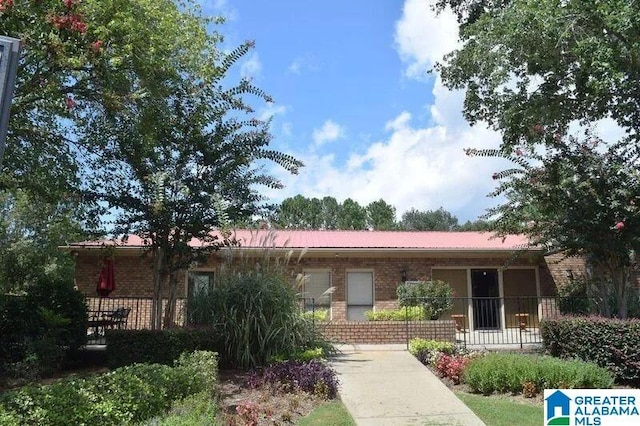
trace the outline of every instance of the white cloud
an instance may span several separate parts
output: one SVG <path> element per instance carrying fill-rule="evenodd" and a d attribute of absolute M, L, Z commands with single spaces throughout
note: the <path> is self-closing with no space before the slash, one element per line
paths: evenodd
<path fill-rule="evenodd" d="M 430 69 L 432 65 L 458 46 L 458 27 L 454 14 L 449 10 L 444 11 L 437 16 L 425 0 L 405 0 L 402 17 L 396 24 L 395 41 L 398 52 L 402 60 L 409 64 L 405 72 L 408 77 L 422 79 L 426 78 L 426 71 Z"/>
<path fill-rule="evenodd" d="M 313 141 L 316 146 L 320 146 L 328 142 L 334 141 L 344 137 L 344 128 L 331 120 L 326 120 L 320 129 L 315 129 L 313 132 Z"/>
<path fill-rule="evenodd" d="M 452 212 L 462 221 L 475 218 L 501 200 L 489 199 L 486 195 L 495 189 L 496 183 L 492 178 L 492 173 L 504 169 L 510 163 L 500 159 L 469 157 L 464 154 L 464 148 L 493 148 L 500 144 L 500 135 L 483 125 L 469 126 L 462 116 L 464 94 L 460 91 L 449 91 L 436 73 L 432 90 L 434 101 L 427 107 L 431 117 L 431 124 L 424 126 L 413 125 L 411 111 L 404 111 L 378 127 L 387 131 L 383 138 L 363 149 L 352 153 L 344 164 L 338 164 L 333 155 L 321 155 L 312 148 L 306 152 L 291 152 L 306 164 L 299 175 L 293 177 L 281 171 L 276 173 L 286 185 L 285 189 L 268 194 L 276 201 L 297 194 L 313 197 L 334 196 L 340 202 L 349 196 L 364 205 L 381 198 L 396 207 L 399 216 L 410 208 L 424 210 L 442 207 Z M 457 26 L 452 13 L 446 12 L 437 17 L 424 0 L 406 0 L 401 19 L 397 22 L 395 36 L 397 50 L 405 66 L 405 76 L 421 80 L 429 68 L 446 53 L 455 47 L 457 42 Z M 340 135 L 339 127 L 329 120 L 321 129 L 314 132 L 314 142 L 325 142 Z"/>
<path fill-rule="evenodd" d="M 257 52 L 252 52 L 250 56 L 243 62 L 240 68 L 240 75 L 243 77 L 253 77 L 251 78 L 260 77 L 262 69 L 262 64 L 260 60 L 259 56 Z"/>
<path fill-rule="evenodd" d="M 315 57 L 310 54 L 305 54 L 295 58 L 289 66 L 287 70 L 291 73 L 299 75 L 304 71 L 316 71 L 318 68 Z"/>
<path fill-rule="evenodd" d="M 278 105 L 270 103 L 258 111 L 258 119 L 265 121 L 273 117 L 286 114 L 287 110 L 288 110 L 287 106 L 282 105 Z"/>

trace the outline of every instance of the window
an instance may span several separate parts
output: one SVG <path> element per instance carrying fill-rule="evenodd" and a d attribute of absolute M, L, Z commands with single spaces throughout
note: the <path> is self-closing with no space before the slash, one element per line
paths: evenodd
<path fill-rule="evenodd" d="M 305 306 L 310 309 L 315 302 L 315 307 L 330 307 L 331 296 L 328 292 L 331 286 L 331 275 L 329 271 L 309 271 L 304 272 L 305 278 L 304 282 L 303 295 L 305 299 Z"/>
<path fill-rule="evenodd" d="M 198 293 L 208 291 L 213 288 L 214 284 L 214 271 L 189 271 L 188 276 L 188 297 L 191 298 L 198 294 Z"/>

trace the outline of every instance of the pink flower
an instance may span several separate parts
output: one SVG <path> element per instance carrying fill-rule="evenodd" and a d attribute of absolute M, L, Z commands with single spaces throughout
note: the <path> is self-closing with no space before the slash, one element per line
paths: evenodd
<path fill-rule="evenodd" d="M 540 124 L 535 124 L 533 128 L 534 133 L 538 134 L 539 135 L 543 133 L 544 133 L 544 126 Z"/>
<path fill-rule="evenodd" d="M 522 156 L 523 154 L 522 150 L 520 148 L 516 148 L 514 152 L 516 156 Z"/>
<path fill-rule="evenodd" d="M 97 54 L 98 53 L 101 51 L 103 43 L 102 40 L 97 40 L 91 44 L 91 48 L 93 52 Z"/>
<path fill-rule="evenodd" d="M 0 12 L 5 10 L 13 6 L 14 2 L 14 0 L 0 0 Z"/>
<path fill-rule="evenodd" d="M 614 226 L 614 229 L 618 230 L 622 230 L 625 226 L 625 223 L 623 221 L 619 221 L 621 222 L 617 222 Z"/>
<path fill-rule="evenodd" d="M 68 96 L 67 96 L 65 101 L 67 109 L 71 110 L 75 107 L 77 103 L 76 102 L 72 97 Z"/>
<path fill-rule="evenodd" d="M 63 2 L 66 8 L 69 9 L 75 4 L 76 0 L 63 0 Z"/>

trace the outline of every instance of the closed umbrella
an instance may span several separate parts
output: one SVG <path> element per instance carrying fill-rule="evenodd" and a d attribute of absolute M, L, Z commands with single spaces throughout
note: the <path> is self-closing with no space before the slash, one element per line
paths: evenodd
<path fill-rule="evenodd" d="M 109 294 L 116 289 L 115 280 L 114 267 L 114 263 L 113 259 L 106 258 L 104 262 L 99 278 L 96 290 L 100 297 L 99 302 L 98 311 L 98 315 L 100 315 L 102 299 L 104 297 L 108 297 Z"/>

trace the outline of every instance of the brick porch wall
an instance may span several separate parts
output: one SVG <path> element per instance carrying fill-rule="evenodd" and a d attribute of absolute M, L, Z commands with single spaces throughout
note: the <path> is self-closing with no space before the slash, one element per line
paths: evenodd
<path fill-rule="evenodd" d="M 407 339 L 407 323 L 403 321 L 335 321 L 316 325 L 322 334 L 330 341 L 337 343 L 404 344 L 409 339 L 417 337 L 455 343 L 455 321 L 413 321 L 408 323 L 409 336 Z"/>
<path fill-rule="evenodd" d="M 348 257 L 304 257 L 298 262 L 291 261 L 287 270 L 292 277 L 306 270 L 321 269 L 330 271 L 335 291 L 331 298 L 331 320 L 336 321 L 346 320 L 346 305 L 345 301 L 346 273 L 350 270 L 371 270 L 374 275 L 374 290 L 375 309 L 391 309 L 397 307 L 397 299 L 396 290 L 401 278 L 402 271 L 406 271 L 408 280 L 431 279 L 432 268 L 447 267 L 477 267 L 498 268 L 504 266 L 507 260 L 507 256 L 487 258 L 471 257 L 441 258 L 437 257 L 395 258 L 388 257 L 372 258 Z M 153 268 L 148 256 L 144 256 L 139 252 L 129 252 L 123 251 L 116 254 L 115 261 L 116 290 L 109 296 L 114 297 L 151 297 L 153 293 Z M 519 258 L 512 261 L 511 266 L 535 266 L 539 264 L 541 296 L 552 296 L 556 294 L 556 284 L 566 278 L 566 270 L 570 268 L 577 270 L 580 265 L 576 260 L 566 260 L 559 262 L 539 262 L 532 259 Z M 95 290 L 102 265 L 102 254 L 97 250 L 91 252 L 85 251 L 79 252 L 76 258 L 76 285 L 86 296 L 96 296 Z M 186 272 L 178 275 L 181 281 L 178 287 L 178 297 L 184 297 Z M 220 261 L 213 256 L 208 263 L 200 265 L 200 268 L 214 268 Z"/>

